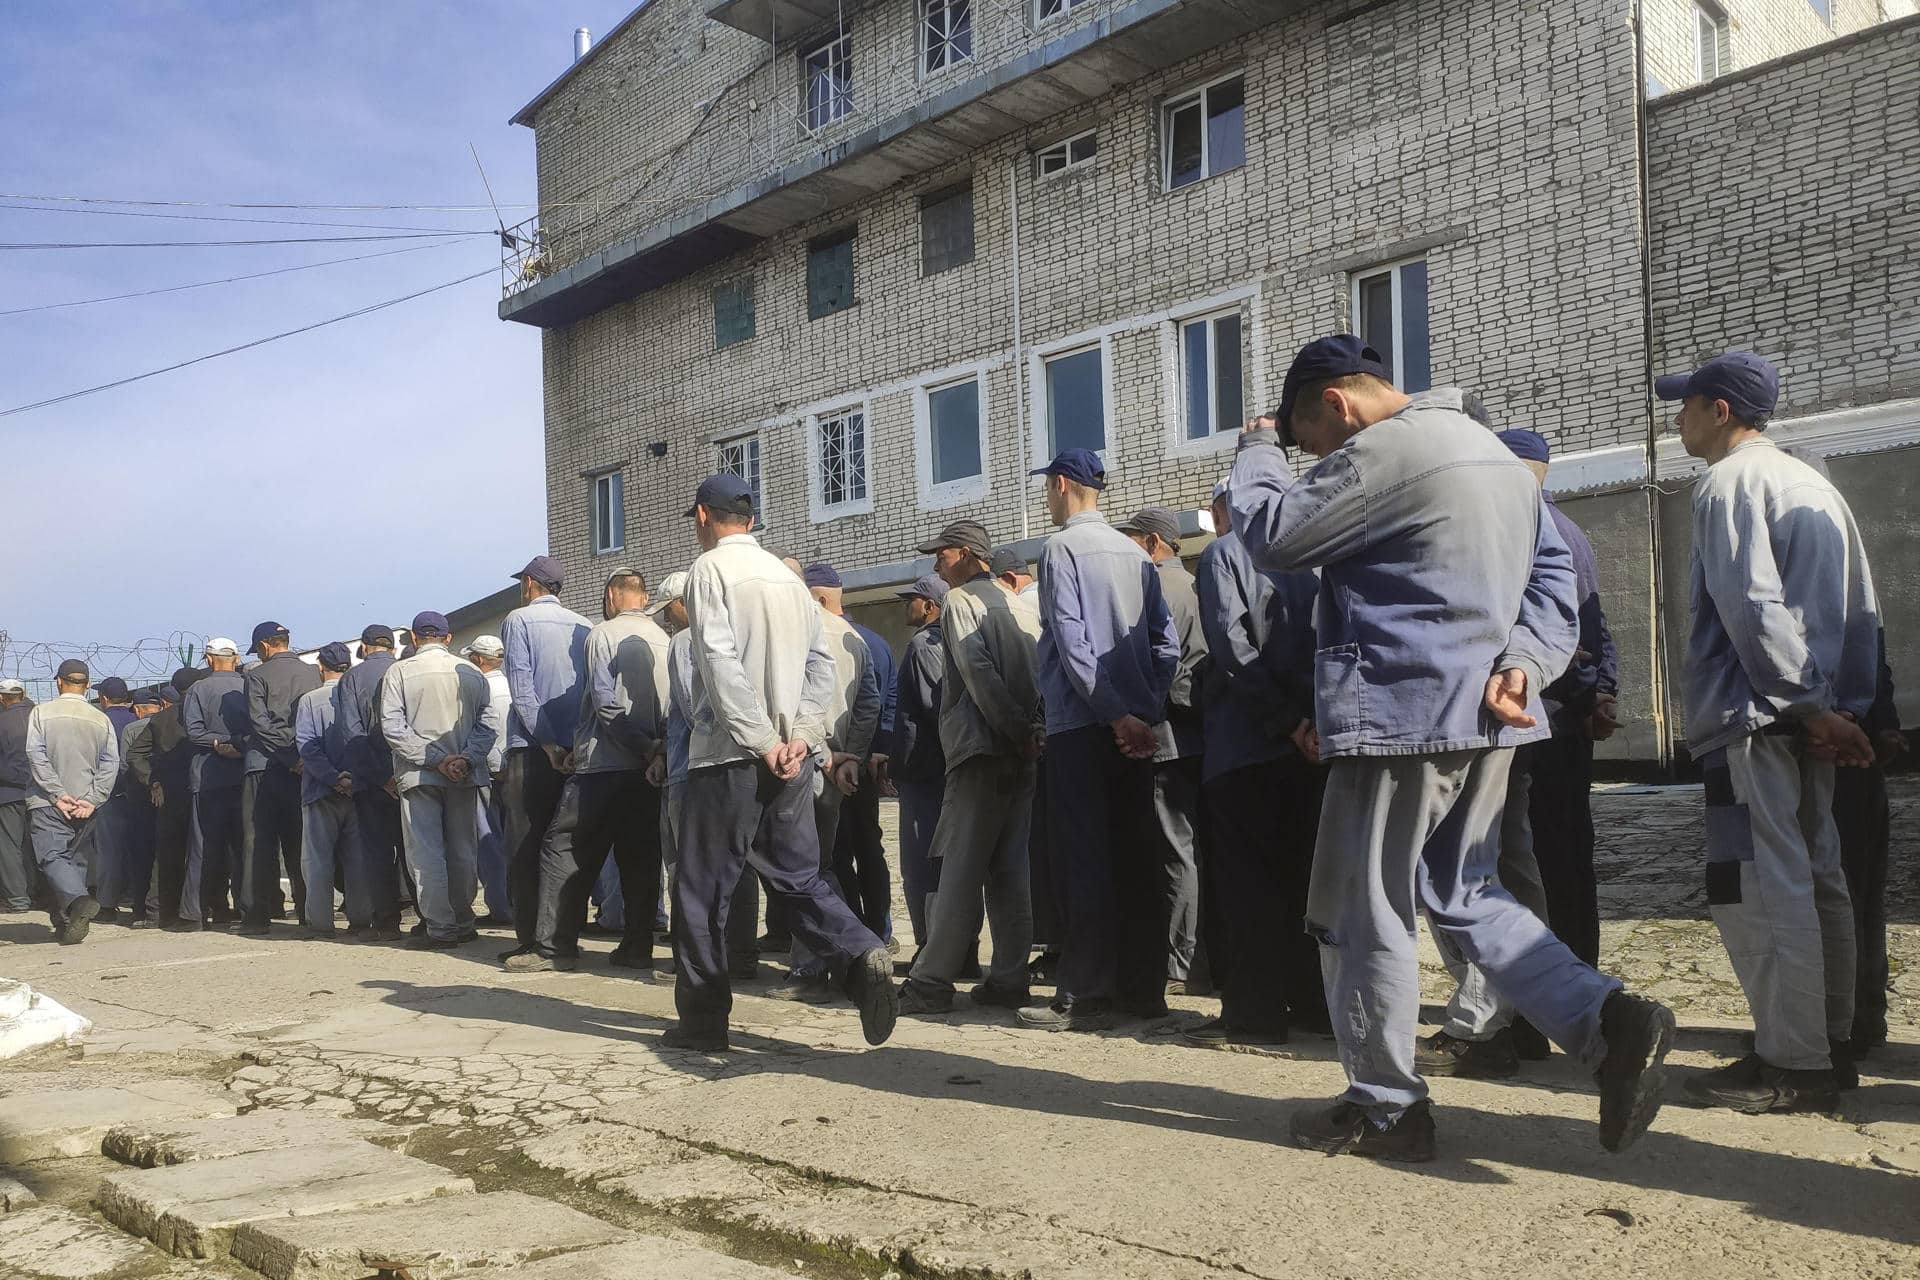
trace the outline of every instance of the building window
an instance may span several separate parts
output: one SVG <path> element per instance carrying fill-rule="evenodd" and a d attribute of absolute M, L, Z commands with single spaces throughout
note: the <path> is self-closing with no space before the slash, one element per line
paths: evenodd
<path fill-rule="evenodd" d="M 1183 438 L 1190 441 L 1208 439 L 1217 433 L 1237 431 L 1244 425 L 1242 315 L 1239 310 L 1185 321 L 1179 325 L 1182 420 Z"/>
<path fill-rule="evenodd" d="M 983 479 L 983 418 L 980 379 L 976 376 L 952 384 L 925 389 L 925 435 L 920 444 L 925 455 L 929 491 L 936 493 Z"/>
<path fill-rule="evenodd" d="M 1036 11 L 1036 22 L 1045 22 L 1062 15 L 1087 0 L 1037 0 Z"/>
<path fill-rule="evenodd" d="M 923 276 L 929 276 L 973 261 L 975 254 L 973 189 L 970 181 L 964 185 L 924 196 L 921 201 L 921 221 Z"/>
<path fill-rule="evenodd" d="M 1163 180 L 1170 191 L 1242 166 L 1245 162 L 1244 80 L 1236 74 L 1164 103 L 1162 111 Z"/>
<path fill-rule="evenodd" d="M 862 512 L 871 509 L 868 486 L 865 409 L 850 409 L 833 416 L 823 416 L 817 422 L 814 435 L 818 515 L 824 517 Z"/>
<path fill-rule="evenodd" d="M 751 491 L 753 506 L 757 525 L 764 529 L 766 522 L 762 478 L 760 441 L 757 436 L 746 436 L 720 442 L 717 448 L 716 468 L 719 472 L 735 475 L 746 481 Z"/>
<path fill-rule="evenodd" d="M 854 228 L 850 228 L 814 241 L 809 246 L 807 270 L 808 312 L 810 319 L 816 319 L 851 307 L 854 302 Z"/>
<path fill-rule="evenodd" d="M 620 472 L 615 471 L 595 476 L 591 478 L 590 536 L 592 552 L 597 555 L 619 550 L 624 547 L 624 509 L 623 478 Z"/>
<path fill-rule="evenodd" d="M 1048 451 L 1050 455 L 1071 448 L 1084 448 L 1098 451 L 1106 447 L 1104 351 L 1099 345 L 1048 357 L 1044 361 Z"/>
<path fill-rule="evenodd" d="M 1832 7 L 1831 0 L 1808 0 L 1810 6 L 1818 16 L 1823 24 L 1831 28 L 1832 24 Z"/>
<path fill-rule="evenodd" d="M 1360 337 L 1381 354 L 1396 387 L 1409 393 L 1427 390 L 1431 385 L 1428 315 L 1428 273 L 1425 261 L 1412 261 L 1356 276 L 1353 287 L 1353 309 Z"/>
<path fill-rule="evenodd" d="M 922 28 L 923 66 L 926 73 L 932 74 L 972 60 L 973 42 L 971 0 L 924 0 Z"/>
<path fill-rule="evenodd" d="M 803 58 L 804 117 L 808 130 L 819 130 L 849 115 L 852 111 L 851 34 L 838 34 L 806 53 Z"/>
<path fill-rule="evenodd" d="M 1728 69 L 1726 56 L 1727 19 L 1719 10 L 1703 5 L 1695 5 L 1696 72 L 1699 83 L 1711 81 Z"/>
<path fill-rule="evenodd" d="M 753 280 L 751 276 L 715 287 L 712 294 L 715 342 L 716 350 L 752 339 L 756 332 Z"/>
<path fill-rule="evenodd" d="M 1035 153 L 1036 176 L 1044 178 L 1090 163 L 1097 155 L 1097 137 L 1094 131 L 1090 130 L 1041 149 Z"/>

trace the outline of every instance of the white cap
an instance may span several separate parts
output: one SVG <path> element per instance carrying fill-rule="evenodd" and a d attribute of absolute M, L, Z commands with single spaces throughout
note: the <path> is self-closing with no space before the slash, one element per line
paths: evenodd
<path fill-rule="evenodd" d="M 476 638 L 462 650 L 463 656 L 473 656 L 504 657 L 504 647 L 500 638 L 493 635 L 483 635 Z"/>
<path fill-rule="evenodd" d="M 207 655 L 226 656 L 238 656 L 239 652 L 237 644 L 233 639 L 222 637 L 215 637 L 208 640 L 203 650 Z"/>
<path fill-rule="evenodd" d="M 683 599 L 689 578 L 687 571 L 676 571 L 667 575 L 658 585 L 643 612 L 648 616 L 656 615 L 672 602 Z"/>
<path fill-rule="evenodd" d="M 0 679 L 0 693 L 25 693 L 25 688 L 22 682 L 15 678 Z"/>

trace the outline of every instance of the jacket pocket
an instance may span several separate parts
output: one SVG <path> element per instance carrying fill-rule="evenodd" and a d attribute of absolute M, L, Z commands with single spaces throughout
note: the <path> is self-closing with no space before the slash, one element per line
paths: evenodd
<path fill-rule="evenodd" d="M 1365 719 L 1365 686 L 1361 671 L 1361 656 L 1358 644 L 1345 644 L 1317 650 L 1315 654 L 1315 718 L 1317 730 L 1322 737 L 1363 728 Z"/>

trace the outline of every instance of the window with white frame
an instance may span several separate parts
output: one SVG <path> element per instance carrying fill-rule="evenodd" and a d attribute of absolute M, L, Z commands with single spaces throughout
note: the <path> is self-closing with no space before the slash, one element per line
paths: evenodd
<path fill-rule="evenodd" d="M 804 119 L 809 130 L 821 129 L 849 115 L 853 105 L 850 34 L 840 33 L 813 48 L 803 56 Z"/>
<path fill-rule="evenodd" d="M 1036 0 L 1036 22 L 1045 22 L 1058 17 L 1087 0 Z"/>
<path fill-rule="evenodd" d="M 865 409 L 853 408 L 818 420 L 815 430 L 816 486 L 820 508 L 827 514 L 845 514 L 854 509 L 868 509 L 867 447 Z"/>
<path fill-rule="evenodd" d="M 972 0 L 923 0 L 922 22 L 923 68 L 929 75 L 972 60 L 973 48 Z"/>
<path fill-rule="evenodd" d="M 766 523 L 762 479 L 760 439 L 756 436 L 745 436 L 719 442 L 717 448 L 716 471 L 737 476 L 746 482 L 751 492 L 756 524 L 763 529 Z"/>
<path fill-rule="evenodd" d="M 594 555 L 621 550 L 624 546 L 624 508 L 623 475 L 616 470 L 591 477 L 590 508 L 590 544 Z"/>
<path fill-rule="evenodd" d="M 1089 130 L 1035 151 L 1035 164 L 1036 176 L 1043 178 L 1088 164 L 1097 156 L 1097 137 L 1095 131 Z"/>
<path fill-rule="evenodd" d="M 920 446 L 927 497 L 980 493 L 984 488 L 984 421 L 981 379 L 976 373 L 958 381 L 922 389 L 919 409 Z"/>
<path fill-rule="evenodd" d="M 1695 32 L 1696 72 L 1699 83 L 1711 81 L 1727 70 L 1726 46 L 1728 25 L 1726 16 L 1719 9 L 1703 4 L 1695 4 Z"/>
<path fill-rule="evenodd" d="M 1408 393 L 1423 391 L 1431 387 L 1427 263 L 1418 259 L 1362 273 L 1354 277 L 1352 305 L 1357 332 L 1367 344 L 1380 353 L 1396 387 Z"/>
<path fill-rule="evenodd" d="M 1181 321 L 1178 325 L 1182 439 L 1189 441 L 1207 440 L 1219 433 L 1237 431 L 1244 425 L 1243 320 L 1240 309 Z"/>
<path fill-rule="evenodd" d="M 1052 455 L 1069 448 L 1104 450 L 1107 443 L 1105 408 L 1105 358 L 1103 348 L 1098 344 L 1081 349 L 1044 357 L 1044 402 L 1046 410 L 1048 454 Z"/>
<path fill-rule="evenodd" d="M 1162 175 L 1166 190 L 1174 190 L 1239 167 L 1246 162 L 1244 77 L 1235 73 L 1163 103 L 1161 138 L 1163 154 Z"/>

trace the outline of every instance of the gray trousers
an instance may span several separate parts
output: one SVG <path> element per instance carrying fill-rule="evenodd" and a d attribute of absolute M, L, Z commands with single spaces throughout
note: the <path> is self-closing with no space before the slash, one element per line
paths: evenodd
<path fill-rule="evenodd" d="M 847 897 L 837 878 L 834 867 L 833 850 L 837 836 L 842 803 L 846 798 L 827 777 L 825 771 L 816 771 L 814 777 L 822 786 L 813 798 L 813 817 L 820 848 L 820 878 L 843 904 L 847 902 Z M 827 970 L 826 962 L 809 949 L 796 931 L 790 953 L 790 971 L 793 977 L 817 976 Z"/>
<path fill-rule="evenodd" d="M 28 828 L 27 810 L 24 800 L 0 803 L 0 911 L 27 911 L 31 906 L 35 868 Z"/>
<path fill-rule="evenodd" d="M 930 935 L 916 956 L 908 981 L 931 992 L 952 995 L 955 977 L 972 953 L 984 916 L 992 931 L 993 951 L 986 982 L 998 988 L 1021 991 L 1029 985 L 1027 967 L 1033 932 L 1028 844 L 1034 793 L 1034 764 L 1022 758 L 984 755 L 965 760 L 948 771 L 943 802 L 929 855 L 939 866 L 938 889 L 927 897 Z"/>
<path fill-rule="evenodd" d="M 1810 757 L 1797 737 L 1759 733 L 1702 757 L 1706 809 L 1707 887 L 1710 910 L 1749 1003 L 1755 1026 L 1755 1053 L 1769 1065 L 1787 1070 L 1825 1070 L 1831 1066 L 1829 1039 L 1848 1039 L 1852 1028 L 1856 959 L 1852 909 L 1843 871 L 1838 833 L 1831 814 L 1835 766 Z"/>
<path fill-rule="evenodd" d="M 74 823 L 51 807 L 29 809 L 29 822 L 35 861 L 50 890 L 51 915 L 56 925 L 63 922 L 67 908 L 88 893 L 87 880 L 89 865 L 94 853 L 97 833 L 93 818 Z"/>
<path fill-rule="evenodd" d="M 1543 922 L 1548 919 L 1546 892 L 1533 849 L 1529 806 L 1530 774 L 1526 766 L 1526 752 L 1520 751 L 1509 771 L 1505 807 L 1500 826 L 1500 846 L 1495 881 Z M 1444 1033 L 1461 1040 L 1483 1043 L 1511 1025 L 1515 1015 L 1513 1006 L 1503 998 L 1480 967 L 1469 962 L 1453 939 L 1434 928 L 1435 943 L 1457 986 L 1447 1008 Z"/>
<path fill-rule="evenodd" d="M 361 847 L 357 808 L 352 797 L 329 794 L 303 805 L 302 872 L 306 887 L 305 922 L 310 929 L 331 931 L 335 927 L 334 886 L 337 870 L 345 882 L 344 911 L 349 928 L 359 929 L 371 925 L 371 904 L 366 881 L 366 861 Z"/>
<path fill-rule="evenodd" d="M 400 791 L 406 857 L 416 886 L 416 910 L 432 938 L 450 940 L 474 928 L 473 904 L 477 891 L 478 807 L 473 786 L 420 786 Z"/>
<path fill-rule="evenodd" d="M 1201 758 L 1197 756 L 1154 763 L 1154 805 L 1171 908 L 1167 978 L 1172 981 L 1186 981 L 1195 955 L 1199 914 L 1199 876 L 1197 848 L 1199 825 Z"/>
<path fill-rule="evenodd" d="M 1589 1063 L 1602 1056 L 1601 1006 L 1622 984 L 1584 964 L 1533 914 L 1494 881 L 1500 854 L 1500 827 L 1513 748 L 1377 757 L 1340 757 L 1331 763 L 1316 848 L 1307 913 L 1308 931 L 1319 941 L 1330 1015 L 1349 1086 L 1342 1099 L 1363 1107 L 1375 1123 L 1389 1123 L 1428 1092 L 1413 1063 L 1420 994 L 1415 939 L 1415 907 L 1423 907 L 1436 934 L 1445 937 L 1525 1016 L 1565 1051 Z"/>

